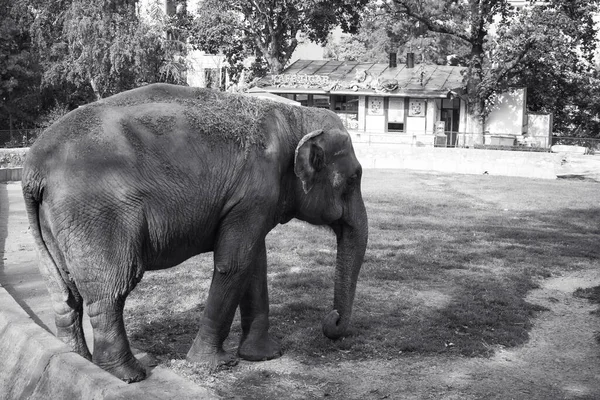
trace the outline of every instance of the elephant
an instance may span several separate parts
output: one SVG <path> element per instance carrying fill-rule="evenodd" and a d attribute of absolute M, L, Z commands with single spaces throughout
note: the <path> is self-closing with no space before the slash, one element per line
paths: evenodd
<path fill-rule="evenodd" d="M 123 320 L 124 302 L 146 271 L 173 267 L 199 253 L 214 252 L 213 276 L 197 334 L 185 358 L 211 368 L 238 363 L 239 358 L 257 361 L 277 358 L 282 352 L 278 339 L 269 333 L 269 309 L 265 237 L 274 227 L 296 218 L 312 224 L 329 226 L 337 238 L 333 309 L 322 320 L 323 335 L 334 340 L 347 335 L 358 278 L 368 241 L 368 219 L 361 192 L 362 169 L 354 151 L 351 138 L 337 115 L 329 110 L 290 105 L 243 95 L 168 84 L 150 84 L 84 105 L 68 113 L 44 131 L 30 149 L 23 168 L 22 191 L 40 266 L 54 307 L 57 337 L 69 344 L 74 351 L 125 382 L 143 381 L 148 373 L 132 353 Z M 242 332 L 236 355 L 222 348 L 239 306 Z M 89 350 L 82 328 L 84 304 L 93 329 L 93 356 Z"/>

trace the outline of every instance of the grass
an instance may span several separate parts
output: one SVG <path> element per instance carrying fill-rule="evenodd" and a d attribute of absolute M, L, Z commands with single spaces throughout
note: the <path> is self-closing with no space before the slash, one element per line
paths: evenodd
<path fill-rule="evenodd" d="M 389 360 L 415 356 L 491 356 L 497 348 L 518 346 L 527 341 L 533 317 L 543 309 L 524 300 L 527 294 L 540 280 L 566 271 L 584 268 L 600 256 L 597 239 L 600 232 L 599 184 L 588 182 L 548 181 L 488 176 L 447 175 L 401 171 L 367 171 L 363 178 L 363 194 L 369 215 L 369 244 L 360 277 L 355 300 L 351 335 L 334 342 L 322 336 L 320 323 L 333 304 L 333 267 L 336 249 L 333 234 L 326 229 L 294 221 L 276 228 L 267 238 L 272 333 L 279 337 L 288 356 L 313 368 L 322 368 L 342 361 Z M 133 346 L 155 353 L 163 363 L 188 376 L 203 376 L 207 374 L 182 361 L 196 334 L 212 271 L 211 255 L 202 255 L 169 271 L 149 272 L 130 296 L 126 310 L 126 323 Z M 236 318 L 226 348 L 235 349 L 241 331 Z M 240 373 L 237 379 L 275 379 L 254 376 L 255 372 Z"/>

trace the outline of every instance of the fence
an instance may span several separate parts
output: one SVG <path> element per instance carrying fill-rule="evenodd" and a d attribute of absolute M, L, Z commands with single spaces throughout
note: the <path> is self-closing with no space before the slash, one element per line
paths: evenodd
<path fill-rule="evenodd" d="M 554 136 L 550 141 L 548 137 L 532 137 L 526 140 L 524 137 L 505 134 L 487 133 L 444 132 L 444 135 L 435 135 L 430 132 L 426 133 L 422 131 L 390 133 L 349 130 L 354 142 L 371 145 L 401 144 L 419 147 L 445 147 L 514 150 L 538 152 L 549 151 L 551 146 L 557 144 L 576 145 L 588 148 L 590 153 L 600 153 L 600 138 L 585 138 Z"/>
<path fill-rule="evenodd" d="M 588 148 L 591 153 L 600 153 L 600 138 L 587 138 L 567 137 L 563 137 L 555 136 L 552 140 L 552 145 L 558 144 L 567 145 L 573 145 L 582 146 Z"/>
<path fill-rule="evenodd" d="M 41 133 L 43 129 L 14 129 L 12 130 L 0 130 L 0 147 L 5 148 L 17 148 L 26 147 L 30 146 Z"/>
<path fill-rule="evenodd" d="M 349 130 L 355 142 L 370 144 L 402 144 L 420 147 L 451 147 L 498 148 L 507 149 L 511 147 L 527 151 L 526 145 L 518 144 L 509 145 L 500 143 L 482 144 L 476 144 L 483 139 L 481 134 L 458 132 L 445 132 L 445 136 L 422 132 L 422 131 L 391 133 L 368 132 Z M 18 148 L 30 146 L 41 133 L 43 129 L 14 129 L 12 130 L 0 130 L 0 148 Z M 600 153 L 600 138 L 586 138 L 554 136 L 551 145 L 559 144 L 583 146 L 589 149 L 591 153 Z"/>

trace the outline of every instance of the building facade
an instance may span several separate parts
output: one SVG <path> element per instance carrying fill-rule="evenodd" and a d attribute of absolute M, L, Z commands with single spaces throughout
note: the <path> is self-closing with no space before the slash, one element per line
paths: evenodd
<path fill-rule="evenodd" d="M 464 67 L 415 64 L 409 52 L 407 62 L 397 66 L 395 54 L 390 54 L 390 63 L 367 63 L 325 60 L 297 60 L 281 74 L 264 78 L 253 90 L 273 93 L 296 101 L 305 106 L 327 108 L 338 114 L 348 129 L 358 134 L 367 133 L 375 137 L 379 135 L 395 142 L 412 144 L 454 146 L 458 144 L 458 133 L 465 130 L 466 102 L 457 95 L 462 91 Z"/>

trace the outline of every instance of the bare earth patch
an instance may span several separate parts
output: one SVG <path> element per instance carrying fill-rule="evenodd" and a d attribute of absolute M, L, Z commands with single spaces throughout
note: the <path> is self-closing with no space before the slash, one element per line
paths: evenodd
<path fill-rule="evenodd" d="M 575 289 L 600 285 L 600 270 L 587 270 L 570 273 L 545 280 L 539 289 L 531 291 L 527 298 L 530 302 L 546 307 L 548 311 L 541 312 L 534 322 L 529 341 L 525 345 L 511 349 L 498 348 L 492 358 L 475 358 L 444 356 L 397 355 L 388 359 L 369 361 L 345 361 L 341 351 L 336 362 L 329 362 L 321 365 L 302 363 L 286 355 L 276 360 L 258 363 L 242 362 L 234 369 L 209 375 L 201 373 L 187 376 L 202 385 L 211 387 L 227 398 L 277 399 L 284 398 L 296 399 L 317 398 L 346 399 L 541 399 L 597 399 L 600 392 L 600 350 L 594 336 L 600 329 L 600 319 L 589 314 L 598 308 L 585 299 L 573 297 Z M 177 371 L 185 361 L 174 361 L 171 366 Z"/>
<path fill-rule="evenodd" d="M 239 366 L 212 374 L 183 360 L 196 332 L 212 270 L 210 256 L 194 259 L 170 271 L 148 273 L 129 299 L 129 313 L 125 318 L 133 345 L 158 356 L 159 363 L 218 393 L 224 399 L 524 399 L 600 399 L 600 347 L 595 336 L 600 329 L 600 316 L 591 314 L 599 305 L 572 294 L 578 289 L 600 286 L 598 234 L 600 186 L 592 183 L 417 173 L 402 171 L 365 171 L 363 191 L 370 219 L 369 246 L 357 288 L 351 336 L 334 342 L 322 336 L 319 322 L 331 305 L 335 243 L 329 232 L 294 221 L 275 229 L 267 239 L 272 333 L 281 340 L 284 353 L 281 359 L 256 363 L 241 361 Z M 235 352 L 240 333 L 237 318 L 225 347 Z"/>
<path fill-rule="evenodd" d="M 374 195 L 367 191 L 372 221 L 370 249 L 359 283 L 353 318 L 356 334 L 335 343 L 323 337 L 318 319 L 330 309 L 332 265 L 335 255 L 333 239 L 325 242 L 319 231 L 298 223 L 277 230 L 269 243 L 272 332 L 282 340 L 285 355 L 277 360 L 255 363 L 243 361 L 231 370 L 210 373 L 183 360 L 195 335 L 211 277 L 211 255 L 204 255 L 171 270 L 148 273 L 128 300 L 127 324 L 133 346 L 157 355 L 158 362 L 205 387 L 213 389 L 224 399 L 485 399 L 600 399 L 600 345 L 595 337 L 600 331 L 598 304 L 572 294 L 578 289 L 600 286 L 597 221 L 600 207 L 600 185 L 585 183 L 387 172 L 369 172 L 373 187 L 382 187 L 381 180 L 388 183 L 383 194 Z M 471 306 L 482 301 L 490 307 L 522 292 L 501 290 L 493 297 L 491 291 L 495 284 L 517 285 L 515 277 L 530 277 L 539 286 L 523 292 L 525 302 L 536 307 L 526 339 L 513 347 L 484 343 L 490 350 L 491 357 L 463 356 L 459 350 L 461 337 L 467 342 L 490 337 L 475 332 L 475 326 L 429 335 L 430 322 L 444 321 L 443 317 L 456 315 L 456 304 Z M 35 257 L 24 221 L 17 240 L 5 243 L 4 268 L 33 264 Z M 423 335 L 426 342 L 439 341 L 438 345 L 415 351 L 399 350 L 397 336 L 401 334 L 414 342 Z M 239 320 L 235 320 L 226 348 L 235 350 L 239 336 Z M 42 320 L 51 319 L 51 307 L 39 314 Z M 495 309 L 495 313 L 515 309 L 511 303 Z M 36 296 L 47 295 L 44 288 L 32 288 Z M 17 277 L 17 283 L 27 284 L 27 277 Z M 465 293 L 475 301 L 465 301 Z"/>

